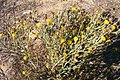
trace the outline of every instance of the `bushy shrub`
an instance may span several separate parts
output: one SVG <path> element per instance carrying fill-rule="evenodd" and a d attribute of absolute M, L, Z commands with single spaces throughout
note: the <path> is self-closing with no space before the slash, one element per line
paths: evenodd
<path fill-rule="evenodd" d="M 46 36 L 42 38 L 44 38 L 47 44 L 48 49 L 50 56 L 51 63 L 50 64 L 51 67 L 49 67 L 53 72 L 57 73 L 57 77 L 65 79 L 66 78 L 71 78 L 75 79 L 78 74 L 80 77 L 80 72 L 82 68 L 83 67 L 87 65 L 90 61 L 89 56 L 96 53 L 97 50 L 101 50 L 116 40 L 115 37 L 115 32 L 118 33 L 119 31 L 119 23 L 118 18 L 113 17 L 109 11 L 105 12 L 101 11 L 95 12 L 94 15 L 91 15 L 85 12 L 84 9 L 72 8 L 58 14 L 58 15 L 50 25 L 46 25 L 44 35 Z"/>

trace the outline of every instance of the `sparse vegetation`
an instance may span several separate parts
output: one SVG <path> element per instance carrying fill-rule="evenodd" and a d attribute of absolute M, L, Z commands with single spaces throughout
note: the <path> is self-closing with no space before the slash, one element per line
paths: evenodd
<path fill-rule="evenodd" d="M 20 68 L 19 72 L 23 75 L 24 75 L 24 79 L 31 79 L 35 80 L 40 78 L 41 79 L 76 79 L 80 78 L 81 73 L 82 73 L 81 69 L 89 63 L 92 57 L 89 56 L 93 55 L 98 53 L 96 53 L 97 50 L 101 50 L 112 43 L 116 41 L 111 35 L 116 33 L 117 34 L 119 30 L 119 22 L 117 18 L 112 17 L 110 13 L 108 12 L 103 12 L 99 11 L 94 14 L 96 15 L 90 15 L 80 8 L 71 8 L 64 11 L 65 12 L 61 12 L 55 17 L 56 18 L 46 19 L 44 23 L 40 23 L 39 19 L 35 19 L 35 12 L 31 12 L 29 15 L 25 15 L 22 17 L 17 18 L 12 21 L 10 21 L 14 24 L 12 26 L 10 22 L 5 22 L 5 24 L 2 28 L 3 30 L 4 31 L 0 33 L 1 43 L 2 47 L 7 48 L 8 52 L 14 52 L 18 55 L 20 60 L 16 64 L 17 67 L 19 63 L 19 68 Z"/>
<path fill-rule="evenodd" d="M 89 80 L 87 79 L 94 80 L 92 79 L 97 80 L 100 78 L 97 74 L 97 70 L 92 71 L 92 70 L 91 66 L 95 66 L 95 61 L 96 55 L 103 54 L 107 47 L 117 41 L 119 39 L 115 37 L 118 36 L 120 32 L 120 20 L 112 15 L 109 11 L 103 11 L 99 9 L 93 14 L 91 14 L 87 12 L 83 9 L 79 7 L 71 7 L 63 11 L 61 11 L 52 18 L 45 18 L 45 20 L 44 21 L 40 21 L 36 11 L 32 11 L 28 14 L 19 17 L 15 17 L 11 19 L 11 16 L 8 16 L 6 20 L 1 20 L 1 22 L 5 25 L 1 25 L 0 40 L 0 47 L 7 49 L 8 53 L 12 53 L 17 54 L 18 58 L 13 67 L 18 68 L 16 69 L 15 69 L 21 76 L 23 80 L 67 80 Z M 116 50 L 115 48 L 114 51 Z M 103 76 L 105 79 L 104 75 Z"/>

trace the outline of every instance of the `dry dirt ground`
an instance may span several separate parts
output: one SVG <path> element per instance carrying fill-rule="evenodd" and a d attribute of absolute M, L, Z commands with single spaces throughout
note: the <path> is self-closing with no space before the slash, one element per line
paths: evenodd
<path fill-rule="evenodd" d="M 40 14 L 38 15 L 42 15 L 47 14 L 49 18 L 52 13 L 56 14 L 59 11 L 61 11 L 69 7 L 75 6 L 79 6 L 83 8 L 87 11 L 94 13 L 94 12 L 96 9 L 98 7 L 104 10 L 108 9 L 108 7 L 115 16 L 120 18 L 120 0 L 0 0 L 0 19 L 1 19 L 6 15 L 12 15 L 14 12 L 16 16 L 18 16 L 26 12 L 26 13 L 33 9 L 37 11 Z M 10 54 L 7 53 L 5 49 L 4 51 L 0 46 L 0 80 L 5 80 L 6 78 L 4 77 L 8 77 L 8 80 L 13 80 L 13 76 L 16 74 L 13 70 L 12 72 L 10 71 L 14 62 L 16 59 L 17 58 L 16 55 Z M 16 78 L 15 80 L 17 80 Z"/>
<path fill-rule="evenodd" d="M 105 10 L 106 9 L 108 8 L 111 9 L 114 14 L 118 17 L 119 17 L 120 13 L 120 0 L 1 0 L 0 3 L 0 14 L 2 17 L 2 13 L 4 15 L 3 13 L 7 13 L 5 14 L 11 13 L 15 13 L 17 16 L 17 14 L 19 15 L 25 12 L 29 12 L 27 11 L 34 9 L 35 11 L 36 9 L 38 13 L 41 14 L 45 13 L 50 14 L 52 12 L 57 12 L 61 10 L 63 10 L 69 7 L 74 6 L 80 6 L 87 10 L 87 11 L 94 12 L 94 11 L 96 8 L 97 7 L 98 7 Z"/>

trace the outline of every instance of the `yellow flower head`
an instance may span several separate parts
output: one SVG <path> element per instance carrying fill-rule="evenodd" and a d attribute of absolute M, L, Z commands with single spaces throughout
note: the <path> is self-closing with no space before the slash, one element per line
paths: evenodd
<path fill-rule="evenodd" d="M 110 21 L 106 20 L 105 19 L 104 24 L 109 24 L 109 22 Z"/>
<path fill-rule="evenodd" d="M 0 37 L 2 37 L 3 33 L 0 33 Z"/>
<path fill-rule="evenodd" d="M 85 35 L 81 35 L 82 40 L 84 37 L 85 39 Z"/>
<path fill-rule="evenodd" d="M 52 20 L 51 19 L 47 19 L 46 21 L 49 26 L 52 22 Z"/>
<path fill-rule="evenodd" d="M 106 42 L 108 43 L 112 41 L 110 40 L 109 38 Z"/>
<path fill-rule="evenodd" d="M 54 53 L 51 53 L 52 58 L 54 55 Z"/>
<path fill-rule="evenodd" d="M 77 12 L 77 9 L 73 7 L 72 8 L 71 10 Z"/>
<path fill-rule="evenodd" d="M 23 60 L 27 60 L 27 56 L 25 56 L 24 55 Z"/>
<path fill-rule="evenodd" d="M 26 24 L 26 20 L 23 20 L 23 24 L 25 25 Z"/>
<path fill-rule="evenodd" d="M 35 31 L 33 32 L 36 36 L 40 33 L 38 31 Z"/>
<path fill-rule="evenodd" d="M 14 33 L 12 33 L 12 37 L 15 37 L 17 35 Z"/>
<path fill-rule="evenodd" d="M 37 23 L 36 25 L 38 28 L 42 26 L 42 24 L 41 23 Z"/>
<path fill-rule="evenodd" d="M 63 27 L 62 25 L 61 30 L 64 31 L 65 29 L 64 25 Z"/>
<path fill-rule="evenodd" d="M 88 27 L 87 25 L 86 30 L 89 31 L 90 29 L 89 25 Z"/>
<path fill-rule="evenodd" d="M 25 75 L 27 73 L 24 71 L 22 71 L 22 74 Z"/>
<path fill-rule="evenodd" d="M 80 55 L 77 53 L 76 52 L 75 57 L 78 57 Z"/>
<path fill-rule="evenodd" d="M 64 51 L 63 56 L 63 57 L 67 57 L 67 55 Z"/>
<path fill-rule="evenodd" d="M 55 35 L 54 34 L 53 39 L 56 39 L 58 37 Z"/>
<path fill-rule="evenodd" d="M 78 41 L 78 37 L 74 37 L 74 41 L 77 42 Z"/>
<path fill-rule="evenodd" d="M 49 68 L 49 64 L 47 62 L 46 64 L 46 68 Z"/>
<path fill-rule="evenodd" d="M 117 29 L 116 28 L 116 26 L 112 25 L 111 28 L 113 30 Z"/>
<path fill-rule="evenodd" d="M 93 50 L 92 47 L 89 47 L 88 50 L 89 51 L 91 52 Z"/>
<path fill-rule="evenodd" d="M 106 41 L 106 37 L 105 36 L 101 36 L 101 40 L 104 41 Z"/>
<path fill-rule="evenodd" d="M 66 39 L 62 38 L 60 39 L 61 43 L 64 43 L 66 41 L 64 40 Z"/>
<path fill-rule="evenodd" d="M 68 43 L 69 45 L 73 43 L 72 42 L 71 40 L 68 40 Z"/>

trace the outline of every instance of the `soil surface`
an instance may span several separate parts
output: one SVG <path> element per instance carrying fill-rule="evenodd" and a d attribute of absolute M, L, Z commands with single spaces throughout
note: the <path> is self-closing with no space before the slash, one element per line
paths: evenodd
<path fill-rule="evenodd" d="M 0 0 L 0 18 L 1 20 L 4 16 L 8 15 L 12 15 L 12 17 L 14 12 L 15 14 L 15 16 L 19 16 L 25 13 L 27 13 L 31 11 L 32 10 L 36 10 L 40 16 L 41 15 L 47 14 L 49 18 L 50 17 L 51 17 L 52 12 L 53 13 L 55 14 L 59 11 L 61 11 L 69 7 L 79 6 L 85 9 L 86 11 L 94 13 L 94 12 L 98 7 L 104 10 L 109 9 L 110 9 L 113 14 L 114 15 L 119 18 L 120 18 L 120 0 Z M 14 77 L 15 75 L 16 74 L 14 70 L 12 69 L 11 69 L 17 57 L 18 56 L 13 53 L 6 53 L 8 52 L 4 49 L 0 47 L 0 80 L 6 80 L 8 77 L 8 80 L 19 80 L 19 78 L 13 79 L 13 75 Z M 12 70 L 12 72 L 10 71 Z M 19 77 L 19 74 L 18 75 Z"/>

